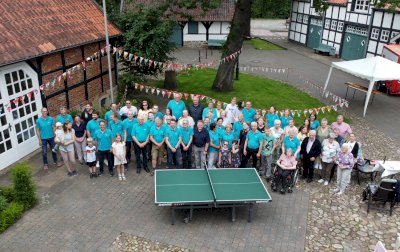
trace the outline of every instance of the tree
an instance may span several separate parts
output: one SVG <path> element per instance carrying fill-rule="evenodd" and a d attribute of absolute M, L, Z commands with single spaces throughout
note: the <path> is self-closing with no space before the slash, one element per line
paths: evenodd
<path fill-rule="evenodd" d="M 161 68 L 156 66 L 155 62 L 149 62 L 147 59 L 159 62 L 164 62 L 170 60 L 170 53 L 174 50 L 175 46 L 170 40 L 176 22 L 174 21 L 162 18 L 165 12 L 165 8 L 161 6 L 150 6 L 138 5 L 134 8 L 130 9 L 119 15 L 117 15 L 115 19 L 117 24 L 124 33 L 122 44 L 124 50 L 134 53 L 147 60 L 142 60 L 136 57 L 129 61 L 125 61 L 124 65 L 132 72 L 136 75 L 150 75 L 157 74 Z"/>

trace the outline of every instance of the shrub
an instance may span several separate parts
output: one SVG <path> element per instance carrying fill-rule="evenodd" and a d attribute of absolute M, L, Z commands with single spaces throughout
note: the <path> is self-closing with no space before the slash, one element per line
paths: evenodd
<path fill-rule="evenodd" d="M 15 199 L 16 202 L 22 203 L 22 204 L 26 210 L 34 206 L 37 202 L 36 191 L 36 187 L 33 181 L 32 177 L 32 173 L 30 167 L 25 163 L 18 163 L 12 170 L 12 180 L 14 185 Z"/>
<path fill-rule="evenodd" d="M 3 196 L 8 202 L 12 202 L 13 201 L 15 197 L 14 188 L 12 187 L 6 187 L 0 186 L 0 196 Z"/>
<path fill-rule="evenodd" d="M 0 195 L 0 212 L 2 212 L 7 206 L 7 201 L 5 197 Z"/>
<path fill-rule="evenodd" d="M 10 226 L 13 224 L 21 217 L 24 210 L 24 206 L 22 203 L 16 202 L 12 202 L 5 210 L 0 213 L 0 233 L 4 231 Z"/>

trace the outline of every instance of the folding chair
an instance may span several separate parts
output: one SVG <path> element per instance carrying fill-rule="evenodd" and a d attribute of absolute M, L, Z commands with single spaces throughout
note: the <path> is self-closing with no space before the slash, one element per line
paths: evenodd
<path fill-rule="evenodd" d="M 366 195 L 368 200 L 367 213 L 369 213 L 370 209 L 386 210 L 384 208 L 387 202 L 389 202 L 390 206 L 389 212 L 391 217 L 393 209 L 395 205 L 395 188 L 397 181 L 398 180 L 392 179 L 383 179 L 380 183 L 379 185 L 369 184 L 368 183 L 367 190 L 367 195 Z M 383 207 L 379 207 L 373 206 L 373 203 L 383 203 Z"/>

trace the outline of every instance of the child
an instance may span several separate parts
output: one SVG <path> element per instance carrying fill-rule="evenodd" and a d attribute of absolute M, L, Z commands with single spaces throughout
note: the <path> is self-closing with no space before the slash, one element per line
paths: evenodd
<path fill-rule="evenodd" d="M 239 168 L 240 164 L 240 160 L 239 147 L 236 140 L 232 142 L 231 159 L 231 163 L 233 168 Z"/>
<path fill-rule="evenodd" d="M 219 162 L 218 161 L 219 168 L 228 168 L 231 162 L 231 155 L 230 150 L 228 147 L 228 141 L 224 141 L 223 144 L 222 148 L 220 149 Z"/>
<path fill-rule="evenodd" d="M 87 145 L 85 150 L 87 157 L 86 162 L 87 160 L 87 164 L 89 167 L 90 178 L 97 177 L 96 168 L 96 146 L 93 145 L 93 140 L 92 138 L 88 138 L 87 141 Z"/>
<path fill-rule="evenodd" d="M 124 164 L 126 164 L 127 163 L 126 158 L 126 153 L 125 142 L 122 142 L 122 138 L 120 134 L 116 134 L 115 140 L 113 144 L 112 143 L 112 148 L 114 156 L 114 165 L 117 169 L 118 176 L 120 181 L 122 180 L 126 180 L 124 173 Z"/>
<path fill-rule="evenodd" d="M 62 144 L 64 132 L 63 130 L 63 126 L 61 122 L 57 122 L 56 125 L 55 136 L 55 140 L 54 138 L 55 145 L 53 149 L 52 148 L 52 152 L 56 153 L 59 149 L 61 142 Z"/>

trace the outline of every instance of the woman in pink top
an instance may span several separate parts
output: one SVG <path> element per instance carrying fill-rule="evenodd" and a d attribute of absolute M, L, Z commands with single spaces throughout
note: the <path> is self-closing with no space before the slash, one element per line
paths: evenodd
<path fill-rule="evenodd" d="M 293 155 L 292 149 L 288 148 L 286 151 L 286 153 L 282 153 L 282 154 L 277 162 L 278 167 L 277 172 L 274 183 L 273 182 L 272 189 L 273 191 L 277 191 L 277 188 L 280 182 L 280 180 L 282 184 L 280 192 L 285 195 L 287 184 L 287 179 L 290 174 L 296 169 L 297 162 L 294 156 Z M 292 191 L 289 185 L 288 190 L 290 194 Z"/>

